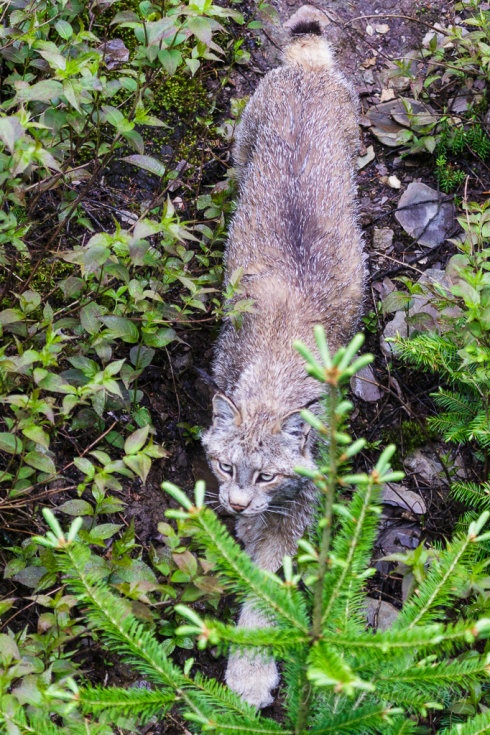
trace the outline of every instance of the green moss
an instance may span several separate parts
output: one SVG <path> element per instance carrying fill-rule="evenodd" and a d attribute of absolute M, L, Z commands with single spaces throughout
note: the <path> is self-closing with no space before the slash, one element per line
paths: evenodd
<path fill-rule="evenodd" d="M 439 438 L 438 432 L 428 426 L 426 420 L 415 421 L 405 420 L 398 426 L 386 429 L 382 432 L 381 443 L 382 446 L 393 443 L 397 446 L 397 450 L 392 460 L 392 464 L 395 469 L 403 469 L 402 456 L 406 456 L 418 448 L 423 447 Z"/>
<path fill-rule="evenodd" d="M 9 278 L 12 274 L 18 278 L 18 282 L 25 283 L 30 277 L 29 288 L 40 293 L 44 296 L 56 290 L 58 282 L 73 273 L 75 269 L 74 265 L 58 259 L 54 260 L 44 260 L 32 276 L 33 261 L 26 258 L 17 258 L 15 261 L 15 267 L 11 266 L 9 270 Z M 7 294 L 3 304 L 0 303 L 0 308 L 6 308 L 12 305 L 11 300 L 11 296 L 8 289 Z M 7 275 L 6 270 L 2 275 L 0 272 L 0 284 L 5 283 Z"/>

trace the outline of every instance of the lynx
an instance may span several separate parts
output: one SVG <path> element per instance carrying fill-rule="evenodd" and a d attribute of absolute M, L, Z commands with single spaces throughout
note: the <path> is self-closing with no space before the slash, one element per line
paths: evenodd
<path fill-rule="evenodd" d="M 358 145 L 357 100 L 353 89 L 335 65 L 331 47 L 323 37 L 320 23 L 310 16 L 306 6 L 289 21 L 292 37 L 284 52 L 283 64 L 265 76 L 245 108 L 236 138 L 234 158 L 239 184 L 239 202 L 230 230 L 225 257 L 225 287 L 233 275 L 241 273 L 237 298 L 251 299 L 254 307 L 244 314 L 240 327 L 231 320 L 225 321 L 216 347 L 213 375 L 217 390 L 213 400 L 213 422 L 202 438 L 209 462 L 220 483 L 220 505 L 237 516 L 236 533 L 253 560 L 262 568 L 277 571 L 285 555 L 292 555 L 315 510 L 315 489 L 311 482 L 295 473 L 296 466 L 313 468 L 315 436 L 301 416 L 302 408 L 317 406 L 321 391 L 320 385 L 306 374 L 303 361 L 292 346 L 299 339 L 315 351 L 312 326 L 323 323 L 330 345 L 335 349 L 351 336 L 359 316 L 363 294 L 364 264 L 361 235 L 356 217 L 354 158 Z M 229 686 L 257 708 L 269 705 L 279 678 L 274 661 L 249 654 L 231 653 L 225 677 Z M 245 602 L 237 624 L 248 627 L 271 625 L 267 618 Z"/>

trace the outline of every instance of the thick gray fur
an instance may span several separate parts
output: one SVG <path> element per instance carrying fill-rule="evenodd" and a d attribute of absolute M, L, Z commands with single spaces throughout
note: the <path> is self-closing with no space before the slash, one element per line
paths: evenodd
<path fill-rule="evenodd" d="M 357 99 L 352 87 L 335 67 L 330 47 L 321 35 L 307 35 L 296 36 L 285 50 L 283 65 L 267 74 L 245 108 L 236 138 L 234 153 L 240 192 L 238 207 L 231 226 L 225 259 L 225 287 L 241 273 L 236 299 L 253 299 L 253 309 L 245 314 L 239 329 L 231 320 L 224 323 L 216 349 L 213 376 L 219 390 L 213 399 L 213 423 L 202 439 L 212 468 L 220 482 L 220 503 L 229 511 L 238 514 L 237 533 L 251 557 L 263 568 L 277 571 L 285 554 L 294 554 L 297 542 L 312 519 L 315 503 L 315 486 L 294 472 L 296 466 L 314 467 L 314 436 L 300 416 L 301 409 L 318 401 L 322 387 L 305 373 L 304 362 L 291 345 L 300 339 L 314 351 L 313 325 L 323 324 L 332 350 L 346 342 L 355 330 L 363 300 L 364 262 L 361 233 L 357 222 L 354 159 L 358 144 Z M 279 683 L 275 662 L 250 655 L 231 653 L 225 681 L 251 704 L 261 708 L 272 702 L 271 690 Z M 269 625 L 267 619 L 245 603 L 238 623 L 247 627 Z"/>

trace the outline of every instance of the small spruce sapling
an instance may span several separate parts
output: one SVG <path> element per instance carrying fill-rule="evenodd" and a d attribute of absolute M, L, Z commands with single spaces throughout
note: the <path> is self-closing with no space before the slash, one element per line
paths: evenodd
<path fill-rule="evenodd" d="M 268 652 L 284 662 L 284 720 L 281 724 L 257 712 L 222 685 L 199 674 L 192 659 L 182 668 L 171 660 L 151 624 L 141 624 L 104 580 L 97 580 L 93 554 L 87 545 L 76 541 L 76 525 L 65 536 L 49 514 L 45 514 L 52 533 L 40 541 L 57 550 L 59 568 L 103 641 L 148 682 L 148 688 L 127 690 L 108 686 L 71 688 L 59 695 L 79 707 L 85 716 L 110 718 L 117 724 L 123 716 L 136 715 L 140 724 L 162 716 L 175 704 L 196 732 L 299 735 L 309 733 L 397 734 L 417 732 L 418 718 L 447 705 L 455 696 L 488 679 L 489 657 L 473 646 L 475 640 L 486 638 L 490 632 L 490 619 L 458 619 L 450 612 L 470 572 L 479 544 L 490 536 L 481 532 L 490 514 L 485 513 L 443 549 L 411 598 L 406 601 L 393 627 L 387 631 L 366 630 L 365 614 L 366 580 L 372 573 L 370 562 L 380 508 L 379 495 L 382 484 L 401 477 L 388 466 L 395 447 L 385 449 L 371 473 L 351 473 L 348 462 L 363 448 L 363 440 L 352 441 L 344 427 L 351 405 L 341 393 L 350 376 L 370 359 L 354 357 L 363 339 L 358 337 L 332 356 L 321 328 L 315 331 L 321 362 L 300 345 L 309 372 L 326 385 L 326 422 L 307 413 L 323 443 L 318 472 L 310 474 L 318 486 L 322 500 L 317 526 L 310 539 L 302 540 L 296 568 L 286 557 L 283 577 L 258 569 L 234 541 L 209 507 L 204 506 L 204 484 L 197 483 L 193 501 L 178 487 L 165 482 L 165 488 L 181 507 L 166 512 L 212 558 L 224 587 L 241 598 L 253 599 L 258 609 L 266 609 L 275 625 L 257 630 L 240 628 L 202 615 L 182 604 L 174 610 L 186 620 L 178 633 L 194 636 L 200 649 L 211 645 L 224 653 L 230 647 Z M 490 728 L 490 712 L 481 712 L 459 725 L 440 730 L 445 735 L 484 733 Z"/>

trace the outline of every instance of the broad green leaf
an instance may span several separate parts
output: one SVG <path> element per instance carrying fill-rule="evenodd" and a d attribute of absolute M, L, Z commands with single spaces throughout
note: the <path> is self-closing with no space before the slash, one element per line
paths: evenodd
<path fill-rule="evenodd" d="M 90 529 L 89 536 L 91 540 L 96 541 L 102 541 L 112 537 L 116 533 L 123 527 L 122 524 L 106 523 L 102 524 L 97 524 L 94 528 Z"/>
<path fill-rule="evenodd" d="M 39 387 L 48 391 L 65 394 L 74 393 L 76 389 L 64 380 L 60 375 L 53 373 L 47 373 L 38 381 L 36 381 Z M 36 380 L 36 369 L 34 372 L 34 377 Z"/>
<path fill-rule="evenodd" d="M 160 50 L 158 54 L 158 58 L 163 67 L 169 76 L 173 76 L 182 62 L 182 55 L 179 50 L 174 48 L 175 49 L 164 49 Z"/>
<path fill-rule="evenodd" d="M 139 339 L 139 331 L 137 327 L 129 318 L 117 316 L 103 316 L 100 319 L 106 327 L 110 336 L 115 339 L 119 338 L 128 343 L 136 343 Z"/>
<path fill-rule="evenodd" d="M 14 152 L 15 142 L 25 136 L 25 131 L 18 117 L 14 116 L 0 118 L 0 139 L 7 147 L 12 154 Z"/>
<path fill-rule="evenodd" d="M 0 312 L 0 326 L 6 326 L 23 320 L 24 316 L 22 312 L 18 309 L 12 308 L 8 308 Z"/>
<path fill-rule="evenodd" d="M 35 101 L 39 101 L 47 103 L 53 102 L 53 99 L 58 98 L 63 92 L 63 86 L 61 82 L 53 79 L 48 79 L 36 83 L 31 86 L 20 88 L 17 93 L 17 100 L 24 102 Z"/>
<path fill-rule="evenodd" d="M 151 460 L 144 454 L 134 454 L 136 455 L 125 456 L 123 459 L 124 463 L 141 479 L 143 483 L 146 481 L 149 472 L 151 468 Z"/>
<path fill-rule="evenodd" d="M 136 369 L 141 370 L 145 368 L 150 365 L 152 361 L 155 354 L 155 350 L 142 345 L 132 347 L 129 354 L 131 363 L 133 364 Z"/>
<path fill-rule="evenodd" d="M 25 462 L 30 466 L 44 473 L 56 475 L 56 468 L 54 463 L 52 459 L 48 456 L 38 451 L 31 451 L 26 454 L 24 458 Z"/>
<path fill-rule="evenodd" d="M 187 65 L 191 72 L 191 74 L 193 77 L 198 70 L 200 66 L 200 62 L 198 59 L 192 58 L 186 58 L 185 61 L 186 65 Z"/>
<path fill-rule="evenodd" d="M 11 433 L 3 432 L 0 435 L 0 451 L 3 451 L 13 455 L 21 453 L 23 449 L 23 444 L 20 438 Z"/>
<path fill-rule="evenodd" d="M 384 314 L 391 313 L 399 310 L 406 309 L 411 299 L 410 295 L 406 293 L 398 291 L 393 291 L 387 295 L 383 302 L 382 308 Z"/>
<path fill-rule="evenodd" d="M 80 309 L 80 321 L 82 326 L 88 334 L 92 335 L 96 334 L 100 331 L 101 323 L 102 307 L 93 300 Z"/>
<path fill-rule="evenodd" d="M 133 432 L 126 440 L 124 446 L 124 450 L 127 455 L 133 455 L 140 451 L 146 442 L 148 437 L 149 431 L 150 426 L 145 426 Z"/>
<path fill-rule="evenodd" d="M 144 154 L 144 142 L 143 138 L 140 133 L 135 130 L 130 130 L 123 133 L 124 137 L 139 154 Z"/>
<path fill-rule="evenodd" d="M 157 159 L 147 155 L 133 154 L 123 157 L 121 160 L 132 164 L 159 177 L 163 177 L 166 169 L 163 163 Z"/>
<path fill-rule="evenodd" d="M 82 499 L 73 499 L 65 502 L 58 506 L 58 510 L 72 516 L 90 516 L 94 515 L 94 510 L 92 506 L 86 501 Z"/>
<path fill-rule="evenodd" d="M 36 425 L 32 425 L 26 427 L 22 429 L 22 433 L 29 439 L 42 446 L 49 449 L 50 439 L 49 435 L 45 432 L 41 426 Z"/>
<path fill-rule="evenodd" d="M 63 91 L 65 96 L 67 100 L 78 113 L 82 115 L 82 111 L 79 103 L 80 101 L 80 94 L 83 88 L 81 84 L 78 80 L 68 79 L 63 81 Z"/>
<path fill-rule="evenodd" d="M 90 478 L 94 476 L 95 470 L 94 465 L 87 458 L 83 457 L 75 457 L 73 461 L 74 465 L 84 474 Z"/>
<path fill-rule="evenodd" d="M 46 573 L 46 568 L 39 566 L 28 566 L 23 569 L 13 576 L 13 580 L 30 588 L 36 588 L 42 578 Z"/>
<path fill-rule="evenodd" d="M 63 55 L 58 52 L 52 50 L 40 49 L 38 52 L 49 64 L 53 69 L 58 70 L 65 70 L 67 61 Z"/>
<path fill-rule="evenodd" d="M 165 346 L 177 338 L 175 330 L 171 328 L 160 328 L 156 333 L 150 334 L 143 334 L 143 338 L 145 345 L 152 347 L 160 348 Z"/>
<path fill-rule="evenodd" d="M 73 35 L 73 29 L 70 23 L 65 20 L 60 19 L 54 24 L 57 32 L 63 40 L 68 40 Z"/>

